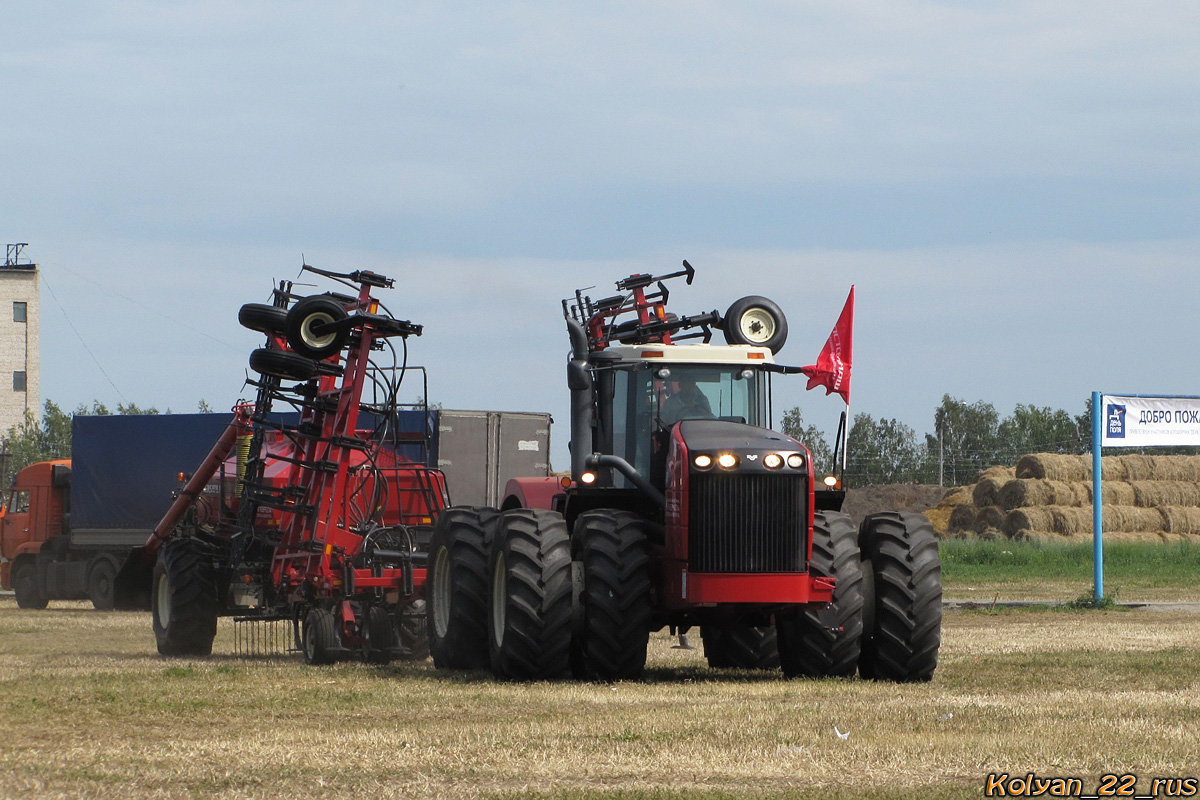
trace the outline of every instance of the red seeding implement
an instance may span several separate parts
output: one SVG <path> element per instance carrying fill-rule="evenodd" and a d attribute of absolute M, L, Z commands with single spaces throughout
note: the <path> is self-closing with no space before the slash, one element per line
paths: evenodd
<path fill-rule="evenodd" d="M 781 668 L 786 676 L 853 676 L 899 681 L 928 681 L 935 670 L 940 642 L 941 602 L 940 565 L 931 527 L 922 514 L 884 513 L 869 516 L 858 530 L 840 510 L 844 495 L 836 479 L 819 486 L 810 453 L 801 442 L 771 430 L 771 377 L 802 372 L 773 361 L 788 336 L 786 319 L 776 304 L 757 295 L 737 300 L 726 312 L 681 316 L 668 313 L 666 280 L 683 277 L 690 286 L 695 272 L 685 261 L 683 271 L 659 277 L 637 274 L 616 283 L 620 295 L 594 302 L 580 292 L 562 304 L 572 347 L 566 375 L 571 395 L 572 478 L 550 488 L 545 480 L 513 480 L 501 510 L 455 506 L 440 516 L 430 546 L 428 605 L 430 646 L 438 668 L 490 668 L 497 676 L 522 680 L 566 675 L 605 680 L 637 678 L 644 669 L 649 632 L 667 627 L 682 634 L 698 624 L 710 666 Z M 722 330 L 726 345 L 709 344 L 713 329 Z"/>
<path fill-rule="evenodd" d="M 238 312 L 241 325 L 266 334 L 265 346 L 250 354 L 250 367 L 261 376 L 249 383 L 258 389 L 255 403 L 237 405 L 233 419 L 142 548 L 135 550 L 117 578 L 117 606 L 134 607 L 148 593 L 159 652 L 165 655 L 204 655 L 211 652 L 218 616 L 234 616 L 240 621 L 290 621 L 294 642 L 311 665 L 352 657 L 383 664 L 395 657 L 425 657 L 425 553 L 434 517 L 448 504 L 443 474 L 401 457 L 401 450 L 415 442 L 397 426 L 397 396 L 407 365 L 407 336 L 421 334 L 421 326 L 393 318 L 371 292 L 394 285 L 392 279 L 364 270 L 344 275 L 304 266 L 304 270 L 348 285 L 355 293 L 297 296 L 292 283 L 284 282 L 273 292 L 273 304 L 247 304 Z M 390 353 L 390 365 L 377 366 L 373 353 Z M 403 355 L 392 344 L 399 338 Z"/>

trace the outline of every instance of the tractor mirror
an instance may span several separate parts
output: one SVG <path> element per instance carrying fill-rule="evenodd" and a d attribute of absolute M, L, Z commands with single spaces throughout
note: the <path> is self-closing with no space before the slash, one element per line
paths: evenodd
<path fill-rule="evenodd" d="M 592 383 L 590 374 L 584 362 L 580 360 L 572 360 L 568 362 L 567 375 L 568 388 L 572 391 L 586 391 L 591 389 Z"/>

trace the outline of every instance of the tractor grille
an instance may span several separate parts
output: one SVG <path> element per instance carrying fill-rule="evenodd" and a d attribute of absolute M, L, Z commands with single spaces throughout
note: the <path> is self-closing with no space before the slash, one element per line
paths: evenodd
<path fill-rule="evenodd" d="M 706 473 L 691 475 L 689 510 L 689 570 L 693 572 L 725 573 L 803 572 L 805 568 L 807 483 L 804 475 Z"/>

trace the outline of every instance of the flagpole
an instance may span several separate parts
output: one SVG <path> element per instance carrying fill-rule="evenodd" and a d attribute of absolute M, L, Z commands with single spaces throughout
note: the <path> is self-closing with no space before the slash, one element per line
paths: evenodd
<path fill-rule="evenodd" d="M 847 399 L 845 414 L 845 423 L 843 426 L 843 439 L 841 445 L 841 454 L 842 460 L 840 476 L 843 482 L 845 482 L 845 477 L 847 458 L 847 454 L 848 434 L 851 422 L 849 399 Z"/>

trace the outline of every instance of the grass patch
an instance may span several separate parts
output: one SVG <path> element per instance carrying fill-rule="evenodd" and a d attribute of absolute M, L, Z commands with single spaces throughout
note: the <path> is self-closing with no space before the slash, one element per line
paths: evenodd
<path fill-rule="evenodd" d="M 1038 599 L 1066 601 L 1079 599 L 1093 584 L 1093 551 L 1091 542 L 1050 543 L 949 539 L 938 542 L 946 597 L 970 597 L 982 603 L 993 593 L 1004 599 Z M 1200 583 L 1194 579 L 1200 572 L 1200 545 L 1185 540 L 1173 543 L 1115 542 L 1104 545 L 1104 578 L 1106 587 L 1119 585 L 1125 601 L 1200 601 Z"/>

